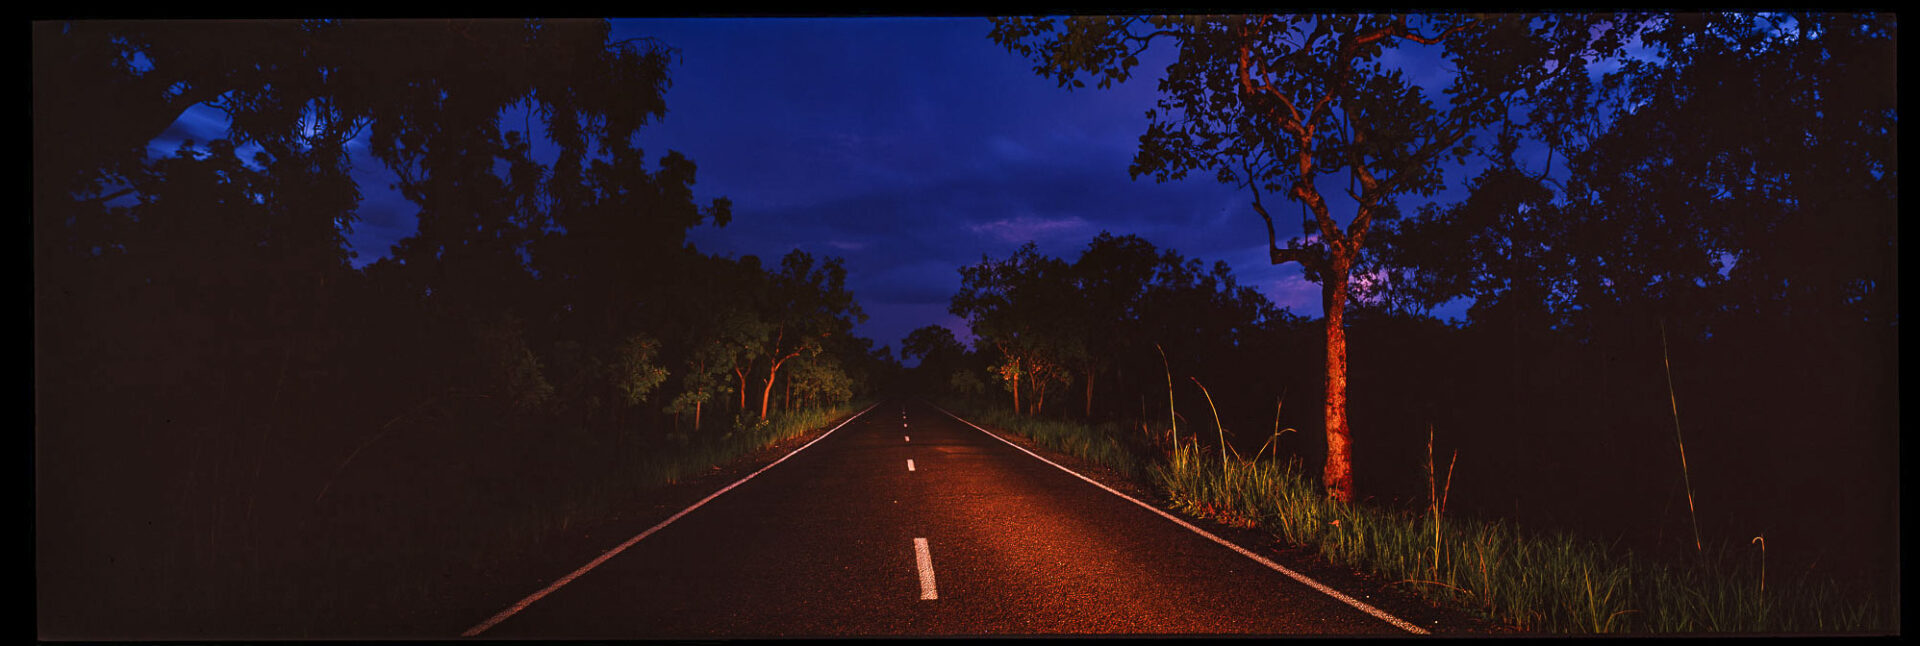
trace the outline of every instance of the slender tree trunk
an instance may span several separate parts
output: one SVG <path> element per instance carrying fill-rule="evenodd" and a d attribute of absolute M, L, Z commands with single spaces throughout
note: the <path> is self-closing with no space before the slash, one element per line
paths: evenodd
<path fill-rule="evenodd" d="M 1022 409 L 1020 403 L 1020 376 L 1018 372 L 1018 366 L 1016 365 L 1012 383 L 1012 390 L 1015 414 L 1018 415 L 1022 413 Z"/>
<path fill-rule="evenodd" d="M 1085 406 L 1083 414 L 1083 418 L 1088 421 L 1091 421 L 1091 405 L 1095 373 L 1093 368 L 1089 367 L 1086 373 L 1085 398 Z"/>
<path fill-rule="evenodd" d="M 1330 255 L 1323 293 L 1326 326 L 1326 369 L 1325 430 L 1327 454 L 1323 475 L 1323 483 L 1330 497 L 1341 502 L 1350 502 L 1353 494 L 1351 463 L 1351 440 L 1346 411 L 1347 368 L 1344 314 L 1351 261 L 1345 253 L 1336 252 Z"/>
<path fill-rule="evenodd" d="M 786 359 L 791 358 L 792 354 L 788 356 L 772 362 L 769 371 L 765 386 L 763 390 L 762 403 L 760 410 L 760 419 L 766 419 L 768 411 L 768 407 L 771 397 L 771 392 L 779 369 Z"/>
<path fill-rule="evenodd" d="M 775 367 L 771 369 L 763 390 L 762 404 L 760 408 L 760 419 L 764 420 L 767 416 L 770 397 L 777 369 L 777 363 Z"/>
<path fill-rule="evenodd" d="M 745 411 L 746 401 L 747 391 L 746 387 L 747 379 L 745 370 L 737 367 L 735 371 L 740 383 L 739 392 L 740 398 L 738 411 Z"/>
<path fill-rule="evenodd" d="M 1031 415 L 1038 415 L 1044 402 L 1045 381 L 1037 378 L 1034 382 L 1035 386 L 1034 391 L 1034 400 L 1032 407 Z"/>
<path fill-rule="evenodd" d="M 699 432 L 701 425 L 701 415 L 703 402 L 699 401 L 696 401 L 696 407 L 694 425 L 694 432 Z"/>

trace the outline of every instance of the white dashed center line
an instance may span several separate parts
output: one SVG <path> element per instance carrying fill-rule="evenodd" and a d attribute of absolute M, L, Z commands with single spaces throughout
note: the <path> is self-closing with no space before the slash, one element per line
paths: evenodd
<path fill-rule="evenodd" d="M 912 459 L 907 459 L 907 470 L 911 472 L 915 471 L 915 467 L 914 463 Z"/>
<path fill-rule="evenodd" d="M 921 589 L 920 600 L 934 600 L 938 598 L 928 544 L 925 538 L 915 537 L 914 542 L 916 561 Z"/>

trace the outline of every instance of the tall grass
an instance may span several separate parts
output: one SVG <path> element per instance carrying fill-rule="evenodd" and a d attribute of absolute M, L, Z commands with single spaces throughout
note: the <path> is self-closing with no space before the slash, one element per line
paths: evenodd
<path fill-rule="evenodd" d="M 1144 476 L 1165 493 L 1174 510 L 1244 528 L 1262 528 L 1287 543 L 1311 548 L 1329 562 L 1372 572 L 1438 604 L 1470 612 L 1534 633 L 1817 633 L 1886 631 L 1891 624 L 1888 608 L 1877 600 L 1846 599 L 1833 582 L 1805 576 L 1790 582 L 1765 580 L 1764 552 L 1748 544 L 1704 544 L 1690 557 L 1677 562 L 1655 561 L 1602 542 L 1565 533 L 1532 534 L 1505 522 L 1443 517 L 1446 497 L 1438 485 L 1431 486 L 1429 506 L 1419 512 L 1340 502 L 1327 498 L 1298 458 L 1265 457 L 1216 459 L 1189 434 L 1160 460 L 1117 440 L 1114 427 L 1093 428 L 1066 421 L 1020 416 L 992 408 L 969 413 L 984 426 L 1025 435 L 1042 445 Z M 1429 455 L 1429 478 L 1437 472 Z"/>
<path fill-rule="evenodd" d="M 1678 446 L 1689 510 L 1689 515 L 1692 527 L 1697 551 L 1702 549 L 1694 498 L 1686 456 L 1684 440 L 1681 434 L 1677 405 L 1677 396 L 1674 391 L 1663 319 L 1660 323 L 1662 348 L 1663 370 L 1665 374 L 1670 398 L 1670 404 L 1675 426 L 1676 442 Z"/>
<path fill-rule="evenodd" d="M 1296 460 L 1244 460 L 1215 464 L 1191 442 L 1149 470 L 1177 510 L 1241 526 L 1265 528 L 1288 543 L 1315 548 L 1327 561 L 1374 572 L 1441 604 L 1472 611 L 1528 631 L 1551 633 L 1841 632 L 1884 630 L 1884 607 L 1842 599 L 1832 581 L 1799 580 L 1786 587 L 1764 584 L 1764 553 L 1728 544 L 1703 546 L 1698 558 L 1679 563 L 1656 563 L 1596 541 L 1566 534 L 1528 535 L 1505 523 L 1464 520 L 1443 522 L 1438 502 L 1418 514 L 1325 499 Z"/>
<path fill-rule="evenodd" d="M 977 409 L 966 408 L 970 418 L 985 426 L 1017 433 L 1045 447 L 1110 467 L 1132 478 L 1141 476 L 1145 450 L 1131 445 L 1125 440 L 1123 428 L 1119 424 L 1108 422 L 1091 427 L 1071 422 L 1031 416 L 1023 416 L 1001 408 L 987 407 Z"/>

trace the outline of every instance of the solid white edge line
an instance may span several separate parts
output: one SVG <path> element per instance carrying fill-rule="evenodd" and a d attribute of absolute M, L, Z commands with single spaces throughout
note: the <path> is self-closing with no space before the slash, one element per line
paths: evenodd
<path fill-rule="evenodd" d="M 920 600 L 937 600 L 938 596 L 928 543 L 925 538 L 915 537 L 914 542 L 916 561 L 921 589 Z"/>
<path fill-rule="evenodd" d="M 851 416 L 822 435 L 775 461 L 739 480 L 719 490 L 602 554 L 585 565 L 507 608 L 485 621 L 463 632 L 462 637 L 474 637 L 496 625 L 611 558 L 631 546 L 723 494 L 755 477 L 818 442 L 875 407 L 877 403 Z"/>
<path fill-rule="evenodd" d="M 936 405 L 936 409 L 1008 445 L 1112 494 L 1135 504 L 1293 579 L 1368 614 L 1413 634 L 1423 635 L 1431 634 L 1422 628 L 1400 619 L 1366 603 L 1355 599 L 1317 581 L 1274 562 L 1191 524 L 1165 511 L 1120 492 L 1036 454 Z"/>

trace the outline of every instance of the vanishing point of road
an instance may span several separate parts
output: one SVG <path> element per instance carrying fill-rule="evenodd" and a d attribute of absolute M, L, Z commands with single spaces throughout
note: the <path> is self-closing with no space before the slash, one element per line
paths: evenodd
<path fill-rule="evenodd" d="M 1424 630 L 1067 470 L 926 403 L 890 401 L 870 407 L 795 452 L 627 541 L 489 617 L 477 616 L 465 636 L 491 639 L 733 638 L 887 635 L 1201 634 L 1322 634 L 1409 635 Z"/>

